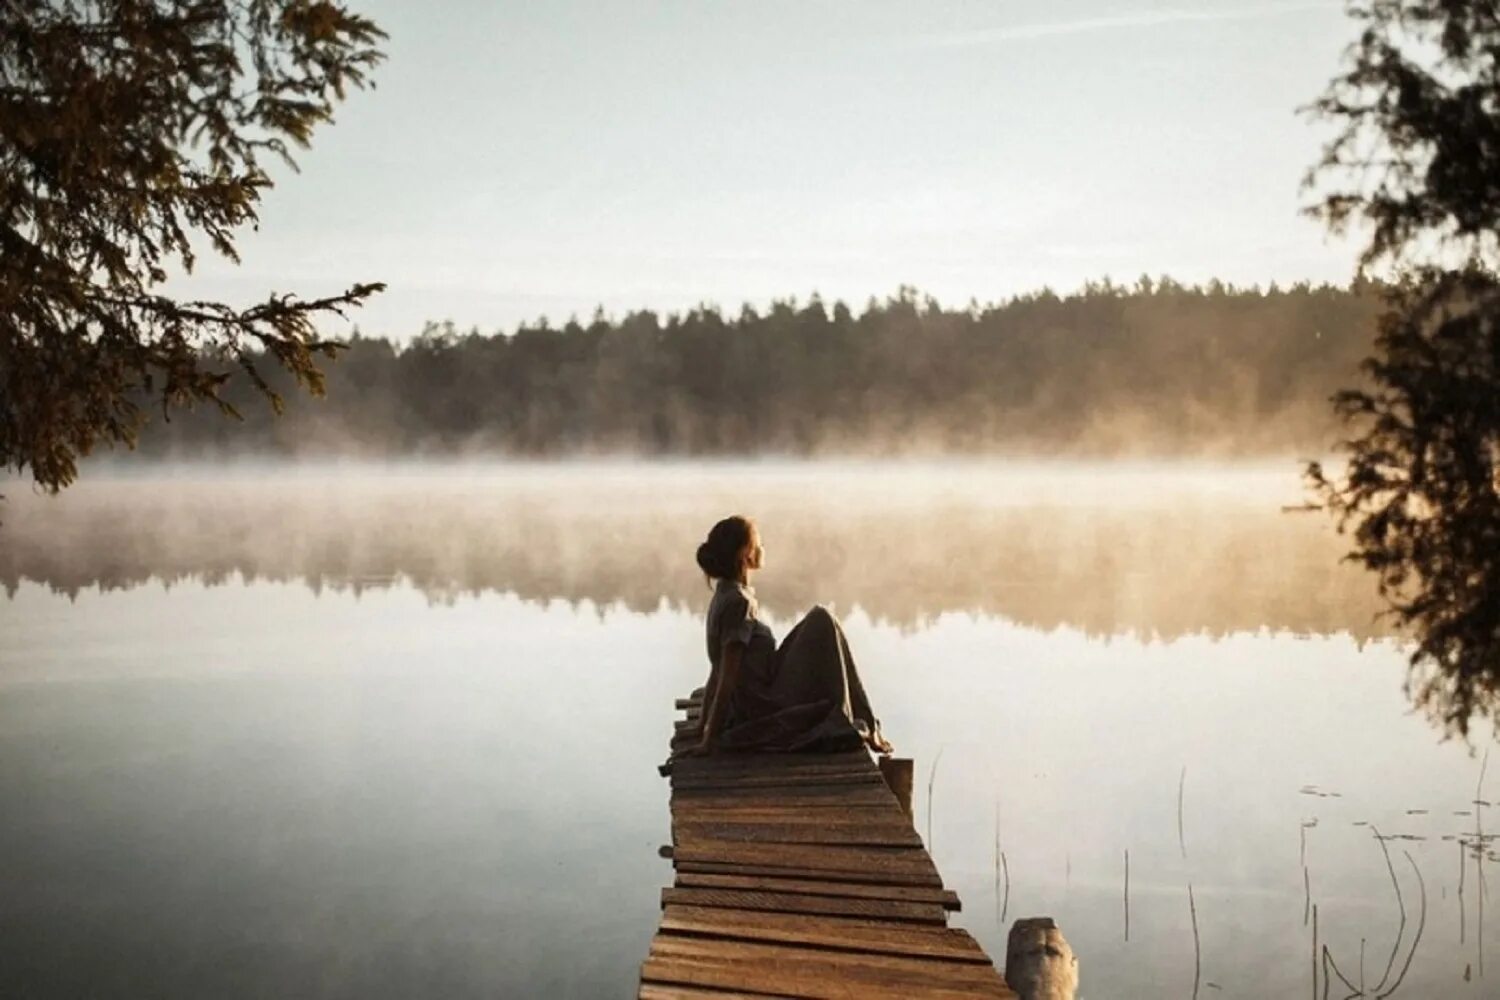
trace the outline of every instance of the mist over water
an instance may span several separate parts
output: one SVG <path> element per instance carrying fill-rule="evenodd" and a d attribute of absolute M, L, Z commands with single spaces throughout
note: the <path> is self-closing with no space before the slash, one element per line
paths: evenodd
<path fill-rule="evenodd" d="M 1186 888 L 1194 885 L 1205 996 L 1285 996 L 1310 989 L 1311 905 L 1335 963 L 1356 982 L 1362 945 L 1368 983 L 1413 959 L 1395 997 L 1488 997 L 1479 954 L 1495 937 L 1476 908 L 1492 863 L 1482 751 L 1440 741 L 1403 697 L 1404 646 L 1382 631 L 1369 579 L 1338 560 L 1344 548 L 1323 514 L 1283 512 L 1303 501 L 1295 465 L 765 462 L 661 463 L 136 466 L 47 498 L 8 483 L 0 544 L 0 864 L 0 995 L 307 996 L 631 996 L 670 868 L 654 851 L 669 835 L 665 787 L 653 769 L 665 753 L 673 698 L 704 680 L 701 613 L 709 593 L 690 556 L 711 521 L 734 510 L 759 518 L 769 558 L 755 586 L 779 635 L 813 602 L 837 608 L 886 731 L 917 765 L 917 826 L 965 908 L 959 919 L 998 957 L 1009 920 L 1042 912 L 1056 917 L 1082 960 L 1084 997 L 1191 995 L 1195 951 Z M 1402 927 L 1376 828 L 1387 838 L 1409 920 Z M 1123 851 L 1131 851 L 1130 941 L 1123 937 Z"/>
<path fill-rule="evenodd" d="M 0 582 L 10 589 L 29 579 L 66 594 L 160 581 L 296 580 L 318 588 L 355 591 L 406 581 L 434 599 L 492 591 L 536 601 L 584 601 L 650 612 L 661 604 L 697 610 L 706 588 L 690 556 L 708 525 L 731 511 L 757 517 L 773 557 L 761 600 L 770 611 L 793 616 L 816 602 L 912 628 L 948 611 L 999 617 L 1037 628 L 1073 627 L 1092 635 L 1178 636 L 1260 630 L 1378 635 L 1377 604 L 1369 578 L 1339 560 L 1345 548 L 1324 515 L 1283 509 L 1303 503 L 1296 464 L 1220 465 L 1185 463 L 628 463 L 148 466 L 148 473 L 85 480 L 56 498 L 8 489 L 6 544 L 0 548 Z"/>

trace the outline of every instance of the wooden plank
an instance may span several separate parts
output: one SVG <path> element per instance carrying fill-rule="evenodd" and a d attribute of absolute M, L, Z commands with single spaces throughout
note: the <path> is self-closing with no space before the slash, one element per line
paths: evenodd
<path fill-rule="evenodd" d="M 922 839 L 909 825 L 863 823 L 857 824 L 803 824 L 760 822 L 711 822 L 677 821 L 671 826 L 674 846 L 721 842 L 768 844 L 791 844 L 922 847 Z"/>
<path fill-rule="evenodd" d="M 818 771 L 803 773 L 794 771 L 753 773 L 742 775 L 700 775 L 686 776 L 672 775 L 672 790 L 719 790 L 730 791 L 755 788 L 766 789 L 778 788 L 858 785 L 878 787 L 889 793 L 877 770 L 850 770 L 846 771 Z"/>
<path fill-rule="evenodd" d="M 674 883 L 679 888 L 726 889 L 765 892 L 778 892 L 808 895 L 822 895 L 938 904 L 951 911 L 961 910 L 961 901 L 956 892 L 948 889 L 927 887 L 854 884 L 843 882 L 752 876 L 679 872 Z"/>
<path fill-rule="evenodd" d="M 936 869 L 925 850 L 900 847 L 851 847 L 824 845 L 765 845 L 706 840 L 675 850 L 674 855 L 678 861 L 706 861 L 745 864 L 763 864 L 819 870 L 841 870 L 937 875 Z"/>
<path fill-rule="evenodd" d="M 1014 997 L 981 948 L 965 930 L 946 927 L 947 911 L 959 909 L 958 895 L 942 887 L 940 875 L 869 752 L 862 750 L 832 754 L 727 753 L 673 759 L 662 770 L 669 775 L 675 885 L 662 891 L 663 919 L 643 967 L 639 995 L 647 1000 L 726 1000 L 773 997 L 912 998 Z M 673 747 L 690 744 L 703 711 L 700 691 L 676 704 L 686 717 L 674 725 Z"/>
<path fill-rule="evenodd" d="M 662 931 L 741 940 L 785 943 L 842 950 L 991 964 L 989 959 L 977 942 L 964 930 L 942 926 L 909 924 L 847 917 L 680 905 L 667 905 L 660 926 Z"/>
<path fill-rule="evenodd" d="M 686 783 L 719 782 L 740 782 L 755 779 L 770 779 L 780 781 L 787 779 L 815 779 L 822 776 L 854 776 L 880 778 L 879 769 L 865 762 L 831 762 L 749 768 L 730 767 L 705 769 L 688 767 L 697 760 L 689 756 L 674 762 L 671 778 L 673 786 Z"/>
<path fill-rule="evenodd" d="M 874 802 L 895 803 L 895 797 L 883 782 L 854 782 L 852 788 L 849 782 L 804 782 L 771 789 L 759 789 L 753 785 L 737 785 L 728 779 L 712 779 L 713 787 L 672 786 L 669 793 L 672 799 L 696 799 L 729 798 L 742 799 L 760 797 L 771 803 L 785 803 L 790 798 L 863 798 Z M 702 782 L 706 779 L 695 776 L 687 783 Z"/>
<path fill-rule="evenodd" d="M 877 825 L 899 825 L 911 827 L 912 823 L 889 797 L 861 796 L 853 798 L 835 796 L 827 799 L 817 796 L 804 796 L 797 800 L 783 799 L 774 791 L 769 794 L 731 795 L 716 801 L 692 797 L 671 800 L 672 815 L 694 822 L 713 822 L 720 818 L 729 822 L 798 822 L 803 823 L 838 822 L 842 825 L 856 825 L 862 822 Z M 808 808 L 820 810 L 817 816 L 807 813 Z"/>
<path fill-rule="evenodd" d="M 771 864 L 741 864 L 710 861 L 677 861 L 673 863 L 678 873 L 711 874 L 722 874 L 753 877 L 787 878 L 835 881 L 858 884 L 941 888 L 942 882 L 938 875 L 879 872 L 850 869 L 811 869 Z"/>
<path fill-rule="evenodd" d="M 834 896 L 703 888 L 663 888 L 661 898 L 663 908 L 675 905 L 703 908 L 715 908 L 809 915 L 835 916 L 942 926 L 946 924 L 946 912 L 940 904 Z"/>
<path fill-rule="evenodd" d="M 658 936 L 651 944 L 647 957 L 660 958 L 676 957 L 691 960 L 748 961 L 773 964 L 794 963 L 824 964 L 851 970 L 860 968 L 898 972 L 912 971 L 927 981 L 953 984 L 990 983 L 1000 980 L 998 974 L 987 958 L 975 961 L 820 948 L 812 946 L 667 933 Z M 896 932 L 906 929 L 896 926 Z"/>
<path fill-rule="evenodd" d="M 792 824 L 855 826 L 867 824 L 876 826 L 893 825 L 911 828 L 911 824 L 899 808 L 889 803 L 867 804 L 810 810 L 788 803 L 756 802 L 706 805 L 686 800 L 672 808 L 673 817 L 684 822 L 701 823 L 723 822 L 736 823 L 760 822 Z"/>
<path fill-rule="evenodd" d="M 678 987 L 692 986 L 704 992 L 692 996 L 794 996 L 800 1000 L 847 1000 L 853 996 L 864 1000 L 912 1000 L 918 996 L 927 1000 L 970 1000 L 990 998 L 1015 998 L 1016 994 L 985 984 L 930 984 L 918 974 L 897 978 L 885 973 L 878 979 L 871 973 L 857 970 L 852 974 L 830 965 L 799 964 L 779 967 L 763 977 L 752 963 L 741 962 L 694 960 L 673 956 L 646 959 L 641 968 L 643 986 Z M 734 987 L 747 981 L 754 986 L 763 986 L 765 977 L 796 993 L 742 993 Z"/>
<path fill-rule="evenodd" d="M 671 984 L 643 983 L 637 995 L 638 1000 L 797 1000 L 799 999 L 782 994 L 754 993 L 709 989 Z"/>
<path fill-rule="evenodd" d="M 774 769 L 863 766 L 878 770 L 868 751 L 856 750 L 825 753 L 804 753 L 727 752 L 705 757 L 693 757 L 682 760 L 685 773 L 739 771 L 758 771 Z"/>
<path fill-rule="evenodd" d="M 837 951 L 767 943 L 701 939 L 663 933 L 653 941 L 642 975 L 647 981 L 736 989 L 747 988 L 813 998 L 877 997 L 904 1000 L 914 996 L 945 998 L 974 997 L 1015 998 L 991 965 L 986 964 Z"/>
<path fill-rule="evenodd" d="M 733 787 L 698 789 L 674 789 L 669 800 L 674 810 L 684 805 L 722 806 L 744 807 L 749 806 L 777 809 L 795 809 L 882 805 L 897 808 L 895 798 L 882 783 L 878 784 L 832 785 L 805 785 L 771 789 L 751 787 Z"/>
<path fill-rule="evenodd" d="M 836 798 L 802 797 L 778 805 L 758 797 L 734 797 L 729 798 L 673 800 L 670 810 L 676 818 L 685 822 L 765 822 L 813 825 L 820 823 L 851 826 L 867 823 L 878 825 L 909 824 L 892 803 L 869 797 Z"/>
<path fill-rule="evenodd" d="M 672 788 L 699 788 L 707 786 L 748 787 L 799 785 L 826 785 L 884 783 L 875 768 L 845 766 L 824 768 L 770 769 L 736 773 L 672 774 Z"/>

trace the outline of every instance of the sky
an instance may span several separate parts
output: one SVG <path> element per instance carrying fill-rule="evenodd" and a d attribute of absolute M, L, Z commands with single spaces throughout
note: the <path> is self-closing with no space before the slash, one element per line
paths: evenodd
<path fill-rule="evenodd" d="M 1063 292 L 1107 276 L 1124 283 L 1144 274 L 1244 284 L 1348 281 L 1357 249 L 1299 212 L 1309 199 L 1300 184 L 1330 130 L 1298 113 L 1332 78 L 1355 31 L 1339 0 L 922 0 L 675 0 L 653 3 L 346 0 L 390 32 L 374 90 L 355 93 L 264 198 L 259 231 L 244 233 L 241 265 L 206 260 L 173 290 L 248 304 L 272 291 L 324 295 L 359 281 L 386 281 L 388 290 L 352 316 L 362 333 L 406 339 L 434 320 L 493 333 L 546 315 L 552 322 L 648 307 L 665 313 L 711 303 L 727 310 L 815 292 L 858 305 L 909 284 L 949 305 L 994 301 L 1047 286 Z"/>

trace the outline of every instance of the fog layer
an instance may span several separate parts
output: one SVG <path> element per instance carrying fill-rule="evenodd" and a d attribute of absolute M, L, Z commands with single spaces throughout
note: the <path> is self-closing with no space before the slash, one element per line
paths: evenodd
<path fill-rule="evenodd" d="M 1377 604 L 1368 577 L 1339 561 L 1343 545 L 1323 515 L 1285 511 L 1301 501 L 1295 466 L 1013 463 L 837 464 L 783 463 L 665 464 L 592 463 L 347 466 L 232 465 L 147 467 L 150 474 L 89 478 L 56 498 L 8 487 L 0 556 L 0 583 L 11 589 L 27 579 L 66 593 L 133 586 L 151 580 L 298 579 L 315 588 L 363 590 L 407 579 L 437 601 L 463 592 L 502 591 L 536 601 L 562 600 L 652 610 L 665 603 L 696 610 L 708 595 L 691 555 L 712 521 L 734 511 L 757 517 L 768 549 L 767 570 L 758 578 L 763 604 L 771 614 L 790 618 L 816 602 L 910 627 L 951 611 L 996 616 L 1031 626 L 1147 636 L 1273 630 L 1374 635 Z"/>

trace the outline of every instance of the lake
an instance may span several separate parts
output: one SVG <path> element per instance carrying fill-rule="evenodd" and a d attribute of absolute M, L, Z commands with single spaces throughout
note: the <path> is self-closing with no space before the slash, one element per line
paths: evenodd
<path fill-rule="evenodd" d="M 768 554 L 755 588 L 779 635 L 813 602 L 840 614 L 887 735 L 917 764 L 916 825 L 965 909 L 957 917 L 1002 963 L 1007 925 L 1019 916 L 1055 916 L 1081 960 L 1082 997 L 1183 996 L 1198 996 L 1254 997 L 1353 992 L 1336 978 L 1404 998 L 1500 995 L 1487 881 L 1492 863 L 1486 728 L 1446 743 L 1404 698 L 1405 648 L 1382 626 L 1371 580 L 1339 559 L 1344 547 L 1323 513 L 1303 511 L 1296 464 L 835 463 L 612 463 L 132 466 L 100 467 L 55 499 L 10 481 L 0 519 L 0 996 L 631 997 L 671 866 L 655 853 L 669 835 L 663 760 L 676 698 L 705 678 L 701 615 L 710 593 L 691 556 L 713 519 L 735 511 L 758 518 Z"/>

